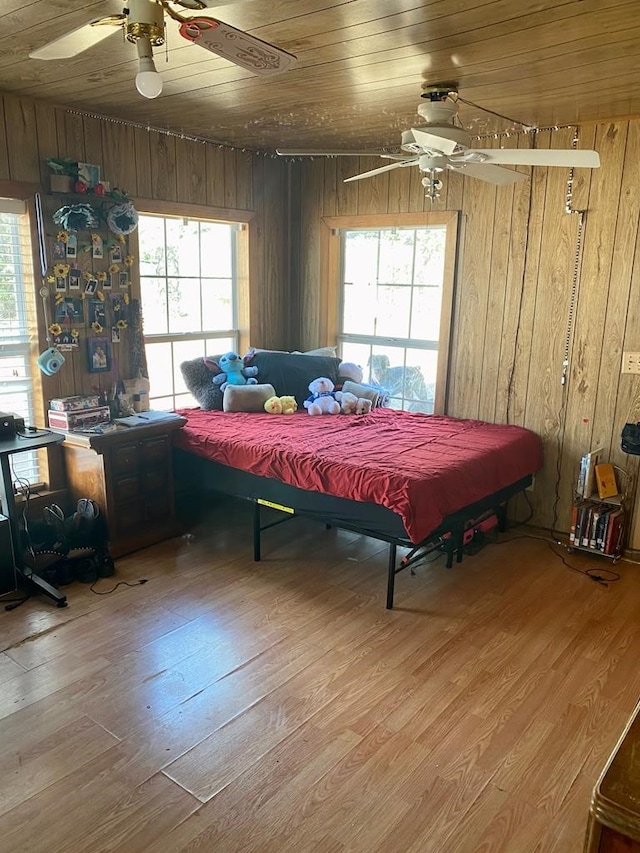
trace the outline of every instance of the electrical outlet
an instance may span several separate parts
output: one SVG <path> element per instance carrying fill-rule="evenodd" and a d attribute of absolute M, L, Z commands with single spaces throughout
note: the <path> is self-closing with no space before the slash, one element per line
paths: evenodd
<path fill-rule="evenodd" d="M 640 374 L 640 352 L 624 352 L 623 355 L 622 367 L 621 372 L 624 374 Z"/>

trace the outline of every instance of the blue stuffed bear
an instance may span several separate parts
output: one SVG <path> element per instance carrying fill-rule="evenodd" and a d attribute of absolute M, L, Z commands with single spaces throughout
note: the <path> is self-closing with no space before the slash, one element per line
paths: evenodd
<path fill-rule="evenodd" d="M 258 372 L 258 367 L 245 367 L 242 357 L 237 352 L 228 352 L 220 358 L 218 364 L 221 372 L 214 376 L 212 380 L 214 384 L 220 385 L 221 391 L 224 391 L 227 385 L 236 385 L 257 384 L 256 376 Z"/>

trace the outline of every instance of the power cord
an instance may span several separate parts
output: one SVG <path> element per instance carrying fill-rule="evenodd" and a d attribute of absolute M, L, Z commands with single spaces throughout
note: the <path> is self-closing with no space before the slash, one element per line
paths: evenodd
<path fill-rule="evenodd" d="M 94 589 L 95 585 L 99 582 L 100 579 L 91 584 L 90 591 L 97 595 L 108 595 L 114 592 L 119 587 L 123 585 L 129 587 L 133 587 L 146 584 L 148 581 L 148 579 L 144 578 L 133 583 L 125 581 L 120 581 L 115 584 L 110 590 L 101 591 Z"/>

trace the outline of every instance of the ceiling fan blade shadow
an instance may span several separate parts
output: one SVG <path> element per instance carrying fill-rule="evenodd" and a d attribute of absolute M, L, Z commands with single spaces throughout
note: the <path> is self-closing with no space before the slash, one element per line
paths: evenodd
<path fill-rule="evenodd" d="M 213 18 L 203 17 L 188 18 L 180 25 L 179 32 L 187 40 L 252 72 L 261 76 L 267 76 L 283 72 L 291 68 L 297 61 L 297 57 L 267 42 L 261 40 L 245 32 Z"/>
<path fill-rule="evenodd" d="M 75 29 L 39 48 L 29 53 L 29 58 L 41 60 L 55 60 L 71 58 L 80 54 L 112 35 L 116 27 L 121 27 L 126 19 L 126 15 L 115 15 L 108 17 L 97 18 Z"/>
<path fill-rule="evenodd" d="M 463 175 L 467 175 L 497 185 L 506 185 L 527 179 L 528 175 L 520 172 L 487 163 L 480 163 L 450 162 L 448 165 L 451 170 Z"/>
<path fill-rule="evenodd" d="M 407 160 L 393 163 L 388 165 L 353 176 L 344 180 L 345 183 L 370 177 L 399 168 L 407 166 L 412 166 L 418 164 L 420 158 L 412 158 Z"/>
<path fill-rule="evenodd" d="M 471 149 L 468 154 L 478 153 L 486 156 L 488 162 L 496 164 L 542 166 L 576 167 L 595 168 L 600 167 L 600 160 L 598 152 L 591 150 L 569 149 Z"/>
<path fill-rule="evenodd" d="M 416 143 L 425 149 L 431 149 L 448 155 L 452 154 L 457 146 L 457 142 L 433 132 L 435 128 L 428 130 L 421 128 L 410 128 Z"/>

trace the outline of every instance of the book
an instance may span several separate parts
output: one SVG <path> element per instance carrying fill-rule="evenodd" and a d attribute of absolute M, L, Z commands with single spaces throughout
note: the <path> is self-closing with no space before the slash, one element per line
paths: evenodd
<path fill-rule="evenodd" d="M 624 524 L 624 513 L 622 509 L 617 509 L 609 514 L 609 519 L 607 527 L 606 538 L 603 550 L 605 554 L 610 555 L 617 553 L 619 548 Z"/>
<path fill-rule="evenodd" d="M 599 499 L 604 499 L 618 495 L 618 488 L 615 475 L 615 470 L 613 465 L 609 463 L 600 463 L 595 466 L 595 476 Z"/>
<path fill-rule="evenodd" d="M 583 455 L 581 462 L 581 474 L 580 481 L 582 485 L 582 491 L 578 492 L 585 498 L 591 497 L 596 492 L 595 477 L 595 468 L 598 463 L 600 453 L 602 453 L 602 447 Z"/>

